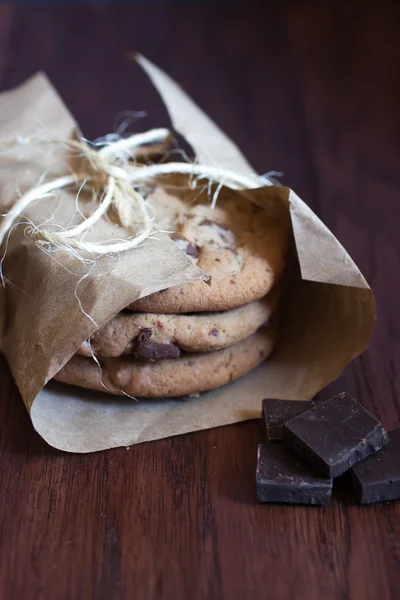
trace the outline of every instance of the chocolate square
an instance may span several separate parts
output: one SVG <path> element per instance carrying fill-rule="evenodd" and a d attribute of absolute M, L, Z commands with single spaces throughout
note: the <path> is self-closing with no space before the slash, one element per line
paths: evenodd
<path fill-rule="evenodd" d="M 389 442 L 379 452 L 357 464 L 351 470 L 353 485 L 358 497 L 359 501 L 363 504 L 400 499 L 400 429 L 388 432 Z"/>
<path fill-rule="evenodd" d="M 311 466 L 281 442 L 274 444 L 259 444 L 258 452 L 256 478 L 257 486 L 257 497 L 260 502 L 268 502 L 298 504 L 326 505 L 330 502 L 332 490 L 332 479 L 323 477 Z"/>
<path fill-rule="evenodd" d="M 381 423 L 348 394 L 342 393 L 327 401 L 318 403 L 308 410 L 288 421 L 284 426 L 283 439 L 290 446 L 301 456 L 310 462 L 324 475 L 328 477 L 336 477 L 348 470 L 351 466 L 377 452 L 388 440 L 388 436 Z"/>
<path fill-rule="evenodd" d="M 281 440 L 283 433 L 283 427 L 286 422 L 295 416 L 309 409 L 313 405 L 311 401 L 283 400 L 268 398 L 262 401 L 262 417 L 266 440 L 269 441 Z"/>

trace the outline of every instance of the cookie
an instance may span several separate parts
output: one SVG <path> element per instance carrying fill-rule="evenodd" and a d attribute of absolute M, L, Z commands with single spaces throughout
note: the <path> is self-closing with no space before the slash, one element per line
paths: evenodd
<path fill-rule="evenodd" d="M 161 291 L 138 300 L 128 307 L 135 311 L 158 313 L 162 314 L 228 310 L 250 303 L 263 297 L 272 289 L 281 277 L 285 264 L 285 258 L 289 244 L 290 220 L 286 210 L 279 211 L 271 205 L 262 208 L 246 199 L 238 192 L 225 188 L 220 191 L 215 209 L 211 209 L 207 188 L 201 192 L 186 189 L 187 186 L 177 187 L 172 192 L 157 186 L 147 197 L 156 210 L 155 227 L 161 230 L 171 232 L 171 237 L 188 256 L 211 277 L 210 285 L 200 281 L 193 281 Z"/>
<path fill-rule="evenodd" d="M 127 356 L 102 360 L 102 381 L 105 387 L 101 383 L 99 366 L 91 359 L 76 354 L 53 378 L 61 382 L 114 394 L 127 394 L 134 397 L 177 397 L 202 392 L 216 388 L 236 379 L 253 369 L 269 356 L 273 350 L 276 342 L 276 327 L 271 326 L 259 330 L 251 336 L 230 347 L 210 353 L 192 354 L 182 354 L 178 359 L 166 359 L 155 362 L 147 362 L 139 361 Z"/>
<path fill-rule="evenodd" d="M 152 313 L 139 313 L 125 312 L 117 315 L 91 336 L 90 343 L 86 340 L 79 349 L 78 354 L 91 357 L 93 351 L 97 357 L 115 357 L 126 354 L 131 354 L 138 359 L 178 358 L 181 350 L 192 352 L 211 352 L 230 346 L 251 335 L 261 326 L 270 320 L 278 302 L 278 290 L 274 290 L 269 295 L 262 299 L 229 311 L 214 313 L 197 313 L 192 315 L 178 314 L 156 315 Z"/>

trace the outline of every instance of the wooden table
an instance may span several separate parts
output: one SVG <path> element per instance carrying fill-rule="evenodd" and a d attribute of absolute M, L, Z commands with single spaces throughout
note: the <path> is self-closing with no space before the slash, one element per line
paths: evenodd
<path fill-rule="evenodd" d="M 336 4 L 296 2 L 251 9 L 251 3 L 229 8 L 189 6 L 58 7 L 54 8 L 0 6 L 0 88 L 9 88 L 39 69 L 45 69 L 90 139 L 112 130 L 119 111 L 146 109 L 149 116 L 138 127 L 165 126 L 168 117 L 157 95 L 138 68 L 125 60 L 126 53 L 138 49 L 174 76 L 212 117 L 235 139 L 259 173 L 273 169 L 285 171 L 284 181 L 304 198 L 350 252 L 377 294 L 378 324 L 370 348 L 347 368 L 339 380 L 322 393 L 327 396 L 346 389 L 377 415 L 388 429 L 400 426 L 400 323 L 398 312 L 400 285 L 399 199 L 400 169 L 400 143 L 399 12 L 381 3 L 350 4 L 341 10 Z M 0 587 L 2 599 L 208 599 L 382 600 L 400 598 L 400 502 L 359 508 L 345 495 L 325 510 L 294 506 L 263 506 L 256 503 L 254 478 L 256 447 L 260 439 L 259 422 L 251 422 L 92 455 L 67 455 L 49 448 L 35 433 L 4 360 L 1 364 L 0 441 Z"/>

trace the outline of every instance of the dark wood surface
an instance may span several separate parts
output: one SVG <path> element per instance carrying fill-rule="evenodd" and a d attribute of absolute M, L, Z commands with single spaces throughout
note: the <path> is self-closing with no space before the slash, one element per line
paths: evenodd
<path fill-rule="evenodd" d="M 56 8 L 0 6 L 0 89 L 10 88 L 40 68 L 47 72 L 90 139 L 112 130 L 119 111 L 146 109 L 149 116 L 139 126 L 166 125 L 166 114 L 157 95 L 138 68 L 125 60 L 126 53 L 138 49 L 174 76 L 210 115 L 234 138 L 259 172 L 275 169 L 285 171 L 284 181 L 305 199 L 351 253 L 376 293 L 378 322 L 372 344 L 323 395 L 346 389 L 377 415 L 388 429 L 400 426 L 400 320 L 398 314 L 400 295 L 399 189 L 400 179 L 400 65 L 399 12 L 384 3 L 318 3 L 295 2 L 252 8 L 249 2 L 229 8 L 186 6 L 60 7 Z M 5 362 L 1 362 L 0 418 L 0 597 L 8 599 L 208 599 L 382 600 L 400 598 L 400 502 L 358 508 L 341 488 L 328 509 L 258 505 L 255 496 L 255 455 L 261 432 L 257 421 L 92 455 L 70 456 L 49 448 L 34 431 Z"/>

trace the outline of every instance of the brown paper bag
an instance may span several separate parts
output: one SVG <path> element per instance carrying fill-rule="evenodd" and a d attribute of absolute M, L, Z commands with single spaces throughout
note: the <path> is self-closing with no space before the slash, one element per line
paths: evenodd
<path fill-rule="evenodd" d="M 3 248 L 2 271 L 5 285 L 2 291 L 2 347 L 35 428 L 47 442 L 57 448 L 72 452 L 88 452 L 132 444 L 231 423 L 260 416 L 261 399 L 266 396 L 290 399 L 310 398 L 340 374 L 345 366 L 368 345 L 375 319 L 373 294 L 355 264 L 333 235 L 296 194 L 288 188 L 272 186 L 253 171 L 236 146 L 190 99 L 166 74 L 142 57 L 137 57 L 166 103 L 175 130 L 186 137 L 202 164 L 220 165 L 252 179 L 261 188 L 244 192 L 252 201 L 284 204 L 290 212 L 301 275 L 294 277 L 280 345 L 271 358 L 247 376 L 198 398 L 147 400 L 138 401 L 79 389 L 49 381 L 94 331 L 135 299 L 192 279 L 206 279 L 206 275 L 187 258 L 166 235 L 160 234 L 115 259 L 104 256 L 92 266 L 60 249 L 47 253 L 37 247 L 29 237 L 30 224 L 69 224 L 79 218 L 75 204 L 76 190 L 64 191 L 32 205 L 18 224 L 13 227 Z M 79 136 L 78 126 L 44 75 L 39 73 L 17 89 L 0 94 L 0 139 L 38 135 L 68 139 Z M 64 146 L 26 144 L 0 153 L 0 202 L 4 214 L 18 197 L 45 176 L 47 180 L 70 171 L 73 159 Z M 126 237 L 126 232 L 105 221 L 90 234 L 94 240 Z"/>

